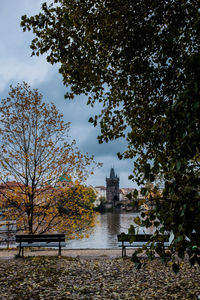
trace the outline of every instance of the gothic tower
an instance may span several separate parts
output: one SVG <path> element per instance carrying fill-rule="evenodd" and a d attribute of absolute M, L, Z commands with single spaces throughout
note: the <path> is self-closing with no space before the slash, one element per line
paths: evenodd
<path fill-rule="evenodd" d="M 108 203 L 112 203 L 112 206 L 115 206 L 115 203 L 119 201 L 119 177 L 115 173 L 114 168 L 111 168 L 110 173 L 110 178 L 107 178 L 106 176 L 106 195 L 107 201 Z"/>

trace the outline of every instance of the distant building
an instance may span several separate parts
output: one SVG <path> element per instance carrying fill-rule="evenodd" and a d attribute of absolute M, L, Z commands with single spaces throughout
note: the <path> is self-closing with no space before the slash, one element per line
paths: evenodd
<path fill-rule="evenodd" d="M 65 173 L 61 176 L 60 176 L 56 184 L 56 187 L 67 187 L 65 186 L 71 187 L 73 184 L 72 179 L 70 175 L 66 173 Z"/>
<path fill-rule="evenodd" d="M 107 206 L 108 208 L 113 207 L 117 206 L 116 205 L 119 201 L 119 177 L 115 173 L 114 168 L 111 168 L 110 172 L 110 176 L 108 179 L 106 176 L 106 198 Z"/>
<path fill-rule="evenodd" d="M 13 193 L 17 190 L 22 192 L 22 194 L 25 190 L 25 185 L 19 182 L 13 181 L 9 181 L 5 183 L 0 183 L 0 209 L 3 209 L 7 207 L 8 205 L 9 194 Z"/>
<path fill-rule="evenodd" d="M 101 204 L 101 200 L 104 199 L 106 202 L 106 187 L 104 186 L 97 186 L 93 188 L 95 192 L 97 197 L 95 203 L 94 202 L 95 207 L 99 206 Z"/>
<path fill-rule="evenodd" d="M 103 196 L 106 200 L 106 187 L 104 186 L 96 186 L 95 189 L 97 193 L 97 198 L 102 198 Z"/>
<path fill-rule="evenodd" d="M 134 192 L 135 188 L 121 188 L 120 191 L 120 201 L 127 201 L 128 200 L 127 195 Z"/>

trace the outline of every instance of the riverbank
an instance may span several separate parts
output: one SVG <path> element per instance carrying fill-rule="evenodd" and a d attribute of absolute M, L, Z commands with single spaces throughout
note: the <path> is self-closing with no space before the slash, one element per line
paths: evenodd
<path fill-rule="evenodd" d="M 41 256 L 36 256 L 17 259 L 4 259 L 0 258 L 0 299 L 5 300 L 9 299 L 16 300 L 21 299 L 26 300 L 30 299 L 34 300 L 38 299 L 53 300 L 65 299 L 74 300 L 78 299 L 93 300 L 126 299 L 130 300 L 155 299 L 178 299 L 182 300 L 195 299 L 199 299 L 200 291 L 200 270 L 196 266 L 191 268 L 187 263 L 182 265 L 180 271 L 177 275 L 172 271 L 171 266 L 164 267 L 157 259 L 152 262 L 147 262 L 146 266 L 138 271 L 134 267 L 133 263 L 129 259 L 115 258 L 111 259 L 107 257 L 85 259 L 84 256 L 75 258 L 71 257 Z"/>

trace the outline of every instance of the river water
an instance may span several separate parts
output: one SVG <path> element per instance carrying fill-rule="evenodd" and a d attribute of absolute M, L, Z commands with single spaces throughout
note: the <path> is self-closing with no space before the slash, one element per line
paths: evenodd
<path fill-rule="evenodd" d="M 66 242 L 66 247 L 73 249 L 82 249 L 91 248 L 95 249 L 102 248 L 118 248 L 117 235 L 123 232 L 128 233 L 129 226 L 134 224 L 133 219 L 140 214 L 138 213 L 130 212 L 114 213 L 109 212 L 107 213 L 98 215 L 95 226 L 91 229 L 90 233 L 89 238 L 70 240 Z M 145 230 L 141 230 L 140 228 L 139 233 L 152 233 L 154 229 L 150 228 Z"/>

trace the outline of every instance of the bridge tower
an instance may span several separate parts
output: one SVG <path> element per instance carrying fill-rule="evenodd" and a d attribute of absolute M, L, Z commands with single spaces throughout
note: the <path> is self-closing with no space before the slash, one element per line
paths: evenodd
<path fill-rule="evenodd" d="M 115 207 L 115 205 L 119 200 L 119 177 L 115 173 L 114 168 L 111 168 L 110 172 L 110 176 L 108 179 L 106 176 L 106 193 L 107 203 L 113 204 L 112 205 L 112 207 Z"/>

